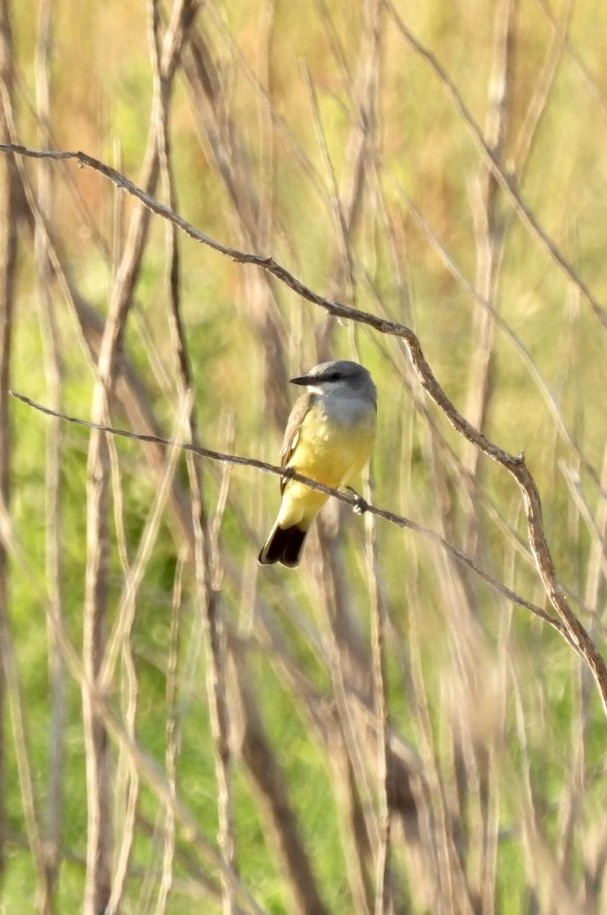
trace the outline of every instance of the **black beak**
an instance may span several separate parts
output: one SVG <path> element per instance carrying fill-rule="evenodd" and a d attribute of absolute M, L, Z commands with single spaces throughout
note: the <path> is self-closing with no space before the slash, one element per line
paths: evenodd
<path fill-rule="evenodd" d="M 293 384 L 305 386 L 318 380 L 318 378 L 313 378 L 312 376 L 308 376 L 304 375 L 305 376 L 300 376 L 292 378 L 288 381 Z"/>

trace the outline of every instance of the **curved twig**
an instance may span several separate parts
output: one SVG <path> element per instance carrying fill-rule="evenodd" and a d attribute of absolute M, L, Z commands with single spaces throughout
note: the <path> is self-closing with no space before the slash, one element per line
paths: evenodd
<path fill-rule="evenodd" d="M 506 469 L 518 484 L 524 502 L 530 547 L 547 596 L 562 625 L 559 630 L 586 662 L 598 687 L 604 710 L 607 716 L 607 665 L 590 636 L 569 605 L 557 575 L 543 525 L 540 494 L 522 453 L 516 457 L 500 448 L 468 422 L 455 408 L 437 381 L 423 354 L 420 342 L 411 329 L 405 326 L 330 300 L 314 292 L 271 257 L 242 251 L 222 244 L 203 233 L 169 208 L 146 193 L 118 171 L 83 152 L 33 150 L 17 144 L 0 144 L 0 151 L 33 158 L 72 159 L 99 172 L 140 201 L 153 212 L 170 221 L 193 239 L 240 263 L 256 265 L 269 272 L 303 298 L 321 307 L 336 317 L 365 324 L 380 333 L 399 338 L 403 342 L 420 383 L 454 428 L 481 451 Z M 281 472 L 277 468 L 254 459 L 236 458 L 231 462 L 255 467 L 268 472 Z M 294 478 L 346 502 L 351 502 L 351 497 L 336 493 L 321 485 L 293 474 Z M 202 455 L 224 461 L 228 456 L 205 449 L 199 449 Z M 378 511 L 380 517 L 388 517 Z"/>

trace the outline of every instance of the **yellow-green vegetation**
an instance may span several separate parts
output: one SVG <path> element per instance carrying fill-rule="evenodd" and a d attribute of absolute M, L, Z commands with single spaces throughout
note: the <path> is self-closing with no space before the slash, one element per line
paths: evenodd
<path fill-rule="evenodd" d="M 315 294 L 413 329 L 439 385 L 460 413 L 499 447 L 524 456 L 538 488 L 558 592 L 552 605 L 531 548 L 521 491 L 510 474 L 461 436 L 422 387 L 402 340 L 356 321 L 340 321 L 271 274 L 187 237 L 91 167 L 0 152 L 0 257 L 16 242 L 16 263 L 2 277 L 0 326 L 7 387 L 72 416 L 277 464 L 285 418 L 297 393 L 287 381 L 325 359 L 354 359 L 369 367 L 379 390 L 378 437 L 370 475 L 356 485 L 368 501 L 414 523 L 413 530 L 331 500 L 318 519 L 300 568 L 259 567 L 255 560 L 279 506 L 278 477 L 57 421 L 7 396 L 0 399 L 0 429 L 9 476 L 0 501 L 0 602 L 3 671 L 0 794 L 0 912 L 5 913 L 292 913 L 296 915 L 597 913 L 607 911 L 607 709 L 588 664 L 543 614 L 556 621 L 560 593 L 605 658 L 607 277 L 604 267 L 607 122 L 604 43 L 607 7 L 596 2 L 319 0 L 313 3 L 173 0 L 6 3 L 0 5 L 11 26 L 1 40 L 2 140 L 35 149 L 81 150 L 114 168 L 221 246 L 274 258 Z"/>

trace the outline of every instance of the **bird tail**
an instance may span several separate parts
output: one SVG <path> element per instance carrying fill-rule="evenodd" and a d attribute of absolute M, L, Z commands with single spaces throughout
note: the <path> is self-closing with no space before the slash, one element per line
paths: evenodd
<path fill-rule="evenodd" d="M 295 567 L 299 564 L 303 547 L 308 530 L 295 526 L 283 528 L 276 524 L 259 554 L 258 559 L 259 564 L 264 565 L 279 562 L 288 567 Z"/>

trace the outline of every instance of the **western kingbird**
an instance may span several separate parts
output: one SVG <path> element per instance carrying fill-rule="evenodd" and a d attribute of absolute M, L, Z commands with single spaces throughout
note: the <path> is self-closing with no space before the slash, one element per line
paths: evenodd
<path fill-rule="evenodd" d="M 375 386 L 368 371 L 353 361 L 334 361 L 317 365 L 305 375 L 290 379 L 290 383 L 307 386 L 307 392 L 298 398 L 290 414 L 281 451 L 281 467 L 295 471 L 332 488 L 338 488 L 353 479 L 363 468 L 370 456 L 375 436 L 377 407 Z M 258 558 L 260 564 L 280 563 L 289 567 L 298 566 L 306 536 L 314 519 L 328 498 L 326 494 L 284 477 L 281 481 L 282 498 L 276 522 Z"/>

